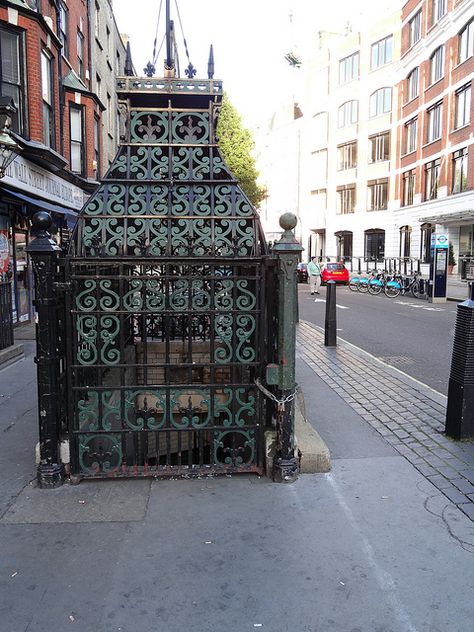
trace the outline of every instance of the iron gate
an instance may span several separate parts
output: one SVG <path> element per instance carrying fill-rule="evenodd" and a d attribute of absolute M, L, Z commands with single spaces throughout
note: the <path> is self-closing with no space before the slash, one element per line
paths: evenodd
<path fill-rule="evenodd" d="M 65 263 L 65 313 L 68 324 L 67 389 L 68 408 L 67 415 L 73 477 L 201 474 L 205 472 L 262 471 L 265 404 L 254 381 L 263 376 L 274 346 L 268 344 L 266 288 L 273 270 L 257 214 L 226 167 L 218 149 L 215 130 L 221 92 L 220 82 L 207 81 L 202 94 L 183 95 L 183 80 L 167 80 L 165 89 L 157 84 L 142 90 L 124 78 L 119 84 L 128 121 L 126 137 L 106 177 L 82 211 Z M 187 82 L 194 90 L 196 81 Z"/>

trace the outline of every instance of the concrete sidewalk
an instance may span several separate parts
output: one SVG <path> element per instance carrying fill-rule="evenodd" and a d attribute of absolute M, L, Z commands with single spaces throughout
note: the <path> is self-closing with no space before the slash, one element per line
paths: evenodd
<path fill-rule="evenodd" d="M 35 372 L 32 341 L 26 340 L 26 359 L 0 371 L 0 539 L 0 629 L 4 632 L 43 632 L 73 630 L 81 632 L 210 632 L 259 630 L 273 632 L 471 632 L 474 613 L 472 559 L 474 552 L 474 524 L 469 517 L 470 490 L 456 487 L 472 468 L 472 444 L 453 444 L 442 435 L 444 397 L 341 341 L 336 349 L 324 349 L 321 331 L 303 322 L 298 327 L 298 380 L 303 390 L 305 414 L 330 448 L 333 468 L 329 474 L 302 475 L 294 485 L 279 485 L 255 476 L 156 481 L 143 480 L 88 482 L 47 491 L 34 488 L 34 446 L 37 435 Z M 438 474 L 464 497 L 450 498 L 451 489 L 437 484 Z M 456 477 L 446 476 L 435 456 L 456 472 Z"/>

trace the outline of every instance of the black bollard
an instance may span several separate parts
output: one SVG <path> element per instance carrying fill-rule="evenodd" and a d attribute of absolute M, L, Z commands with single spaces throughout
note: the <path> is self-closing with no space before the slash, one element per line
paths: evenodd
<path fill-rule="evenodd" d="M 336 281 L 329 281 L 327 284 L 326 303 L 325 324 L 325 338 L 324 342 L 325 346 L 329 346 L 333 347 L 337 346 L 337 333 L 336 310 Z"/>
<path fill-rule="evenodd" d="M 470 286 L 470 299 L 458 305 L 454 339 L 452 360 L 448 391 L 448 398 L 445 429 L 447 435 L 455 439 L 474 439 L 474 282 Z"/>

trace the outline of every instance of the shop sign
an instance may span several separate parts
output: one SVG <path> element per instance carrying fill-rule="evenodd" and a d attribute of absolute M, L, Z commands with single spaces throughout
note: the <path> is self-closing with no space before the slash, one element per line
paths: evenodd
<path fill-rule="evenodd" d="M 81 209 L 88 197 L 83 190 L 60 177 L 42 168 L 19 156 L 8 166 L 3 182 L 6 186 L 11 185 L 27 193 L 33 194 L 37 196 L 44 197 L 47 201 L 78 210 Z"/>

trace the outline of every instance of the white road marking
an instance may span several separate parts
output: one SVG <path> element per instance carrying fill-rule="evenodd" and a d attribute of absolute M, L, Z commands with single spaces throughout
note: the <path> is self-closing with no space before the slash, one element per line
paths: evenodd
<path fill-rule="evenodd" d="M 336 304 L 336 308 L 337 307 L 341 309 L 350 309 L 349 307 Z M 326 302 L 325 299 L 318 299 L 318 298 L 314 300 L 315 304 L 317 302 L 321 302 L 325 303 Z"/>
<path fill-rule="evenodd" d="M 395 301 L 395 303 L 408 307 L 423 309 L 429 311 L 445 311 L 444 308 L 430 307 L 428 307 L 422 304 L 403 302 L 405 301 Z"/>

